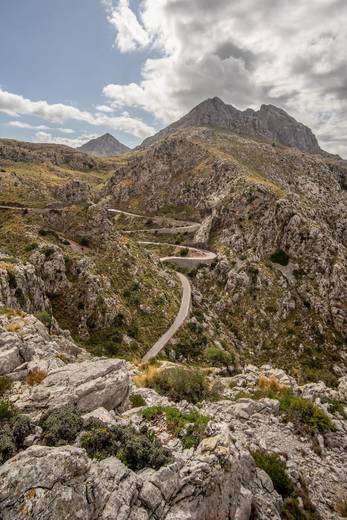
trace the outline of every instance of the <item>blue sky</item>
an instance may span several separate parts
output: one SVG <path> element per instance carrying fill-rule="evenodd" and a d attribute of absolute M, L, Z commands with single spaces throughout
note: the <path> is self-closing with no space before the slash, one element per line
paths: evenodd
<path fill-rule="evenodd" d="M 138 145 L 143 139 L 181 116 L 207 97 L 217 96 L 239 108 L 258 108 L 263 103 L 271 103 L 284 109 L 296 118 L 313 129 L 324 149 L 347 156 L 347 32 L 344 27 L 347 16 L 346 0 L 237 0 L 0 0 L 0 136 L 42 142 L 59 142 L 75 146 L 107 131 L 129 146 Z"/>
<path fill-rule="evenodd" d="M 33 101 L 46 100 L 49 104 L 60 103 L 74 106 L 84 110 L 90 110 L 106 101 L 102 91 L 104 86 L 111 83 L 126 84 L 139 81 L 142 62 L 150 55 L 147 50 L 129 54 L 125 57 L 114 47 L 115 31 L 107 20 L 105 8 L 101 1 L 94 0 L 0 0 L 0 86 L 3 90 L 20 95 Z M 91 134 L 99 134 L 108 131 L 127 144 L 136 145 L 141 138 L 101 125 L 96 127 L 87 125 L 83 122 L 69 121 L 62 124 L 47 124 L 43 118 L 28 115 L 16 120 L 38 126 L 47 126 L 55 128 L 66 127 L 77 132 L 68 134 L 57 131 L 52 134 L 73 137 L 82 133 Z M 25 140 L 35 139 L 35 129 L 18 128 L 7 125 L 15 118 L 0 113 L 0 136 Z M 133 114 L 138 117 L 143 117 L 142 109 L 134 109 Z M 147 122 L 153 123 L 153 116 L 146 114 Z"/>

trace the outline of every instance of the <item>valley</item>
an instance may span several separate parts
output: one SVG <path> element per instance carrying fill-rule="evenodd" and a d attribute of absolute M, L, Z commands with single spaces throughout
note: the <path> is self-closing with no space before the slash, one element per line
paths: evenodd
<path fill-rule="evenodd" d="M 134 150 L 113 148 L 114 142 L 108 138 L 97 143 L 98 154 L 90 155 L 68 147 L 0 140 L 0 518 L 6 520 L 80 518 L 104 520 L 127 518 L 134 520 L 210 520 L 216 518 L 246 520 L 339 520 L 347 501 L 346 461 L 347 431 L 347 253 L 347 161 L 322 151 L 312 131 L 275 106 L 240 112 L 215 97 L 203 103 Z"/>

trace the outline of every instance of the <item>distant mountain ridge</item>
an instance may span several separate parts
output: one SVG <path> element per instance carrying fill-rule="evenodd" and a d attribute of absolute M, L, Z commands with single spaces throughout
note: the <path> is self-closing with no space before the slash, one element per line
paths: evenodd
<path fill-rule="evenodd" d="M 79 150 L 90 155 L 101 157 L 108 157 L 118 155 L 129 151 L 130 149 L 125 145 L 120 142 L 114 137 L 111 134 L 107 133 L 97 138 L 91 140 L 80 147 L 76 148 Z"/>
<path fill-rule="evenodd" d="M 159 132 L 155 135 L 144 140 L 142 147 L 148 146 L 166 136 L 182 128 L 207 126 L 228 129 L 247 136 L 248 137 L 257 136 L 288 146 L 295 147 L 303 151 L 311 153 L 319 153 L 322 151 L 319 146 L 318 141 L 310 128 L 297 121 L 283 110 L 273 105 L 262 105 L 258 111 L 249 108 L 243 111 L 241 111 L 231 105 L 225 104 L 219 97 L 216 97 L 205 100 L 180 119 Z"/>

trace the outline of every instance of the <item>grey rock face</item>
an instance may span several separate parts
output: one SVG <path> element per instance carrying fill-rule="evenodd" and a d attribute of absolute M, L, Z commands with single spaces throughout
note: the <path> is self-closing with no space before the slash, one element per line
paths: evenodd
<path fill-rule="evenodd" d="M 157 471 L 149 469 L 136 475 L 117 459 L 111 457 L 99 463 L 89 461 L 84 450 L 69 446 L 54 448 L 34 446 L 21 453 L 0 468 L 0 510 L 3 520 L 60 520 L 64 518 L 71 520 L 85 519 L 90 520 L 148 520 L 154 518 L 161 520 L 209 520 L 219 514 L 221 518 L 243 520 L 249 518 L 250 506 L 254 498 L 250 490 L 241 485 L 242 478 L 255 488 L 261 484 L 251 457 L 238 454 L 227 436 L 221 435 L 203 444 L 188 461 L 180 460 Z M 261 497 L 263 511 L 268 511 L 272 519 L 280 519 L 278 511 L 280 503 L 277 494 L 268 486 L 262 489 Z M 265 520 L 265 516 L 259 508 L 259 518 Z"/>
<path fill-rule="evenodd" d="M 142 146 L 147 146 L 172 133 L 181 128 L 194 127 L 201 127 L 208 126 L 228 129 L 249 136 L 260 136 L 287 146 L 291 146 L 310 153 L 317 153 L 321 152 L 317 139 L 309 128 L 298 122 L 283 110 L 272 105 L 262 105 L 259 111 L 248 109 L 242 112 L 231 105 L 226 104 L 220 99 L 216 97 L 211 99 L 207 99 L 182 118 L 152 137 L 145 140 Z"/>
<path fill-rule="evenodd" d="M 6 258 L 4 258 L 0 270 L 0 305 L 11 308 L 21 309 L 27 312 L 36 312 L 44 310 L 50 306 L 45 292 L 45 287 L 43 281 L 37 273 L 35 267 L 29 263 L 20 263 L 11 265 L 6 263 Z"/>
<path fill-rule="evenodd" d="M 88 183 L 78 180 L 72 180 L 67 183 L 56 190 L 56 196 L 61 200 L 70 203 L 74 203 L 85 202 L 90 203 L 92 198 L 91 189 Z"/>
<path fill-rule="evenodd" d="M 64 366 L 61 357 L 70 362 L 86 357 L 86 353 L 65 336 L 51 336 L 44 325 L 38 320 L 32 316 L 0 316 L 0 375 L 12 373 L 14 377 L 21 374 L 26 373 L 37 368 L 46 372 Z"/>
<path fill-rule="evenodd" d="M 82 412 L 89 412 L 102 406 L 108 410 L 122 408 L 128 396 L 130 384 L 125 362 L 120 360 L 95 359 L 88 361 L 84 361 L 80 363 L 73 363 L 57 369 L 50 372 L 44 381 L 38 387 L 23 389 L 23 393 L 18 396 L 15 405 L 24 413 L 30 413 L 42 410 L 55 409 L 64 406 L 71 406 Z"/>

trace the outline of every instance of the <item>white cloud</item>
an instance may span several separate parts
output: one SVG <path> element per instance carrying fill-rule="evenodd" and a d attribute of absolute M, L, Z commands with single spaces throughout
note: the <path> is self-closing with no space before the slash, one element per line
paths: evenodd
<path fill-rule="evenodd" d="M 71 134 L 75 133 L 75 130 L 68 128 L 58 128 L 58 131 L 63 133 L 66 134 Z"/>
<path fill-rule="evenodd" d="M 347 140 L 337 145 L 335 140 L 347 135 L 347 33 L 344 22 L 347 16 L 347 2 L 343 0 L 261 0 L 141 0 L 140 16 L 137 21 L 141 42 L 135 42 L 132 31 L 127 32 L 123 29 L 130 17 L 128 1 L 120 0 L 109 16 L 117 32 L 117 45 L 122 52 L 148 45 L 157 50 L 157 56 L 147 59 L 143 66 L 141 82 L 127 85 L 114 84 L 104 87 L 104 93 L 115 107 L 139 107 L 153 114 L 164 124 L 176 119 L 205 98 L 216 96 L 240 108 L 257 107 L 262 103 L 272 103 L 285 109 L 301 121 L 311 126 L 317 134 L 324 135 L 324 145 L 332 151 L 345 147 L 346 156 Z"/>
<path fill-rule="evenodd" d="M 97 106 L 96 107 L 97 111 L 105 113 L 110 113 L 114 112 L 114 108 L 111 107 L 106 105 L 99 105 Z"/>
<path fill-rule="evenodd" d="M 22 129 L 29 129 L 44 130 L 48 130 L 49 128 L 48 126 L 44 125 L 34 125 L 20 121 L 11 121 L 7 124 L 9 124 L 9 126 Z"/>
<path fill-rule="evenodd" d="M 131 117 L 120 116 L 114 117 L 98 113 L 94 114 L 86 111 L 82 111 L 77 108 L 68 105 L 60 104 L 49 104 L 45 101 L 34 101 L 26 99 L 22 96 L 10 93 L 0 89 L 0 112 L 6 113 L 10 113 L 17 116 L 22 115 L 29 115 L 39 117 L 53 123 L 62 123 L 68 120 L 82 121 L 91 125 L 101 127 L 107 127 L 114 130 L 124 132 L 142 138 L 148 137 L 154 133 L 155 129 L 142 121 Z"/>
<path fill-rule="evenodd" d="M 56 129 L 49 127 L 45 125 L 35 125 L 21 121 L 10 121 L 8 124 L 9 126 L 22 129 L 44 130 L 54 130 L 67 134 L 72 134 L 76 132 L 72 129 L 68 128 L 56 128 Z"/>
<path fill-rule="evenodd" d="M 74 138 L 69 138 L 53 136 L 52 134 L 47 132 L 40 131 L 35 134 L 36 140 L 41 143 L 50 144 L 60 144 L 72 147 L 77 147 L 81 146 L 90 140 L 99 136 L 96 134 L 84 134 L 78 137 Z"/>
<path fill-rule="evenodd" d="M 127 52 L 146 47 L 150 41 L 149 35 L 139 21 L 134 13 L 129 7 L 129 0 L 119 0 L 117 7 L 112 7 L 112 2 L 106 2 L 109 11 L 108 20 L 115 28 L 117 33 L 116 42 L 117 47 L 123 52 Z"/>

